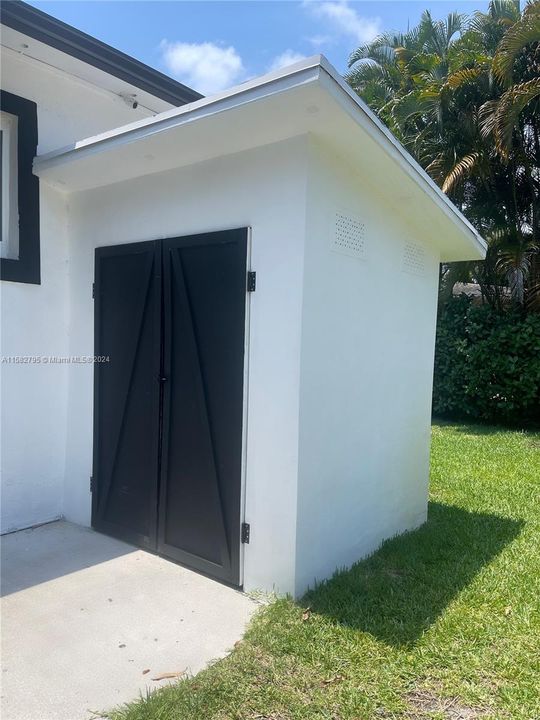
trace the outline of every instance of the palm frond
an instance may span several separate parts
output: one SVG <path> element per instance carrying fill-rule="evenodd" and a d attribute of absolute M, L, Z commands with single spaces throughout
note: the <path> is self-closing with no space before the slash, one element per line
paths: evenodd
<path fill-rule="evenodd" d="M 396 98 L 392 106 L 392 114 L 398 125 L 402 126 L 412 118 L 422 114 L 425 110 L 424 106 L 417 95 L 416 91 L 412 91 L 399 98 Z"/>
<path fill-rule="evenodd" d="M 514 0 L 491 0 L 489 7 L 488 14 L 490 18 L 504 25 L 510 25 L 519 20 L 520 15 L 519 4 Z"/>
<path fill-rule="evenodd" d="M 461 158 L 454 166 L 443 182 L 442 188 L 443 192 L 448 193 L 458 184 L 462 182 L 472 171 L 477 165 L 481 156 L 479 152 L 473 152 Z"/>
<path fill-rule="evenodd" d="M 524 17 L 529 17 L 532 15 L 536 15 L 540 14 L 540 3 L 536 0 L 528 0 L 523 10 L 522 15 Z"/>
<path fill-rule="evenodd" d="M 529 238 L 521 236 L 516 238 L 512 238 L 506 241 L 499 242 L 498 255 L 496 262 L 496 268 L 504 277 L 506 283 L 510 289 L 513 300 L 520 304 L 524 304 L 527 280 L 530 274 L 533 259 L 539 250 L 538 245 Z"/>
<path fill-rule="evenodd" d="M 350 55 L 348 62 L 348 67 L 351 67 L 362 60 L 375 61 L 381 64 L 389 64 L 394 63 L 396 59 L 395 55 L 395 51 L 392 46 L 385 44 L 372 43 L 372 44 L 359 47 Z"/>
<path fill-rule="evenodd" d="M 422 71 L 430 72 L 436 69 L 441 63 L 441 58 L 438 54 L 430 52 L 420 52 L 411 56 L 408 62 L 408 72 L 412 75 Z M 399 49 L 398 54 L 401 52 Z"/>
<path fill-rule="evenodd" d="M 486 139 L 494 132 L 495 126 L 496 113 L 499 102 L 498 100 L 488 100 L 480 106 L 478 111 L 480 132 L 482 138 Z"/>
<path fill-rule="evenodd" d="M 436 182 L 443 181 L 446 176 L 446 165 L 447 165 L 444 153 L 438 153 L 429 163 L 426 167 L 426 171 Z"/>
<path fill-rule="evenodd" d="M 520 18 L 520 12 L 518 4 L 513 0 L 492 0 L 489 5 L 487 13 L 480 12 L 476 12 L 469 22 L 469 30 L 477 34 L 479 38 L 482 38 L 484 45 L 488 44 L 494 48 L 503 36 L 506 29 L 516 23 Z"/>
<path fill-rule="evenodd" d="M 361 95 L 366 87 L 375 83 L 379 84 L 384 88 L 386 93 L 393 93 L 399 81 L 394 76 L 390 69 L 370 61 L 364 61 L 345 74 L 345 79 L 352 88 Z"/>
<path fill-rule="evenodd" d="M 351 67 L 358 61 L 366 59 L 375 59 L 378 61 L 391 62 L 395 62 L 394 49 L 402 47 L 412 47 L 416 41 L 417 33 L 413 31 L 405 34 L 388 32 L 382 33 L 369 43 L 361 45 L 350 54 L 347 66 Z"/>
<path fill-rule="evenodd" d="M 465 14 L 461 14 L 457 12 L 450 12 L 445 21 L 446 38 L 448 45 L 456 33 L 461 33 L 466 29 L 468 20 L 467 16 Z"/>
<path fill-rule="evenodd" d="M 467 85 L 475 81 L 485 72 L 485 68 L 478 66 L 477 67 L 467 68 L 463 68 L 451 74 L 448 78 L 446 82 L 447 85 L 450 89 L 455 90 L 465 85 Z"/>
<path fill-rule="evenodd" d="M 535 98 L 540 96 L 540 77 L 529 81 L 513 86 L 502 95 L 497 105 L 494 115 L 493 126 L 495 142 L 498 150 L 504 158 L 507 156 L 511 148 L 513 133 L 518 123 L 519 117 L 524 108 Z"/>
<path fill-rule="evenodd" d="M 526 46 L 532 43 L 540 42 L 540 2 L 530 4 L 528 12 L 523 14 L 520 20 L 507 30 L 499 45 L 493 60 L 493 73 L 500 82 L 507 86 L 512 80 L 515 61 Z"/>

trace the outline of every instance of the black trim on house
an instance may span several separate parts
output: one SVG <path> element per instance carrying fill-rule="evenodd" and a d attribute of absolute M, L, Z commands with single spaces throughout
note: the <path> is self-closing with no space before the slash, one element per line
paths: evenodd
<path fill-rule="evenodd" d="M 180 106 L 202 98 L 201 94 L 87 34 L 19 0 L 7 0 L 1 3 L 0 19 L 1 23 L 122 80 L 150 94 L 176 106 Z"/>
<path fill-rule="evenodd" d="M 32 172 L 33 160 L 36 154 L 38 141 L 37 105 L 33 102 L 2 90 L 0 94 L 0 109 L 17 117 L 18 197 L 19 231 L 19 259 L 0 258 L 0 279 L 6 281 L 40 284 L 40 227 L 39 204 L 39 179 Z"/>

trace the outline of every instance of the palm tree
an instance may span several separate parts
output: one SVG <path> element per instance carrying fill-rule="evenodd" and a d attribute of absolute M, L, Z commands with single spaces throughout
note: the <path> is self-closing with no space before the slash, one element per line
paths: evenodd
<path fill-rule="evenodd" d="M 455 13 L 437 22 L 426 11 L 417 27 L 403 35 L 385 34 L 352 53 L 347 79 L 489 241 L 487 262 L 443 268 L 442 279 L 447 293 L 455 278 L 473 277 L 480 282 L 486 301 L 501 309 L 506 295 L 499 286 L 507 286 L 516 304 L 540 307 L 539 242 L 540 198 L 540 1 L 529 2 L 521 13 L 518 3 L 508 0 L 492 0 L 487 13 L 477 13 L 469 20 Z"/>
<path fill-rule="evenodd" d="M 406 126 L 408 118 L 408 108 L 414 107 L 413 100 L 418 89 L 418 77 L 424 77 L 436 81 L 447 74 L 448 66 L 448 55 L 454 37 L 464 29 L 465 16 L 454 13 L 449 14 L 445 21 L 434 21 L 427 9 L 422 15 L 419 25 L 406 33 L 386 33 L 379 36 L 371 43 L 361 46 L 350 55 L 349 62 L 350 71 L 346 75 L 346 80 L 386 122 L 402 140 L 406 138 Z"/>

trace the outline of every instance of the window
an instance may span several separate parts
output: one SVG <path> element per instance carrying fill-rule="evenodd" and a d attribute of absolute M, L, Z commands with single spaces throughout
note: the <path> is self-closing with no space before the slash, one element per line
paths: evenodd
<path fill-rule="evenodd" d="M 0 274 L 1 280 L 40 284 L 39 193 L 39 180 L 32 172 L 32 165 L 37 149 L 37 108 L 35 103 L 5 91 L 0 91 L 0 162 L 1 172 L 0 185 L 1 207 Z"/>
<path fill-rule="evenodd" d="M 0 112 L 0 154 L 1 176 L 0 181 L 1 203 L 1 232 L 0 257 L 5 258 L 18 259 L 19 222 L 18 217 L 17 149 L 17 116 L 4 112 Z"/>

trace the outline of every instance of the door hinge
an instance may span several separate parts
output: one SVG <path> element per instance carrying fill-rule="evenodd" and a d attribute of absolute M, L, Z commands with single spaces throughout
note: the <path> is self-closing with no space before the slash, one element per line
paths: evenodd
<path fill-rule="evenodd" d="M 256 289 L 256 272 L 254 271 L 249 271 L 247 274 L 247 291 L 250 292 L 254 292 Z"/>
<path fill-rule="evenodd" d="M 90 476 L 90 491 L 92 494 L 95 490 L 95 485 L 94 476 Z"/>
<path fill-rule="evenodd" d="M 93 281 L 92 286 L 92 299 L 95 299 L 95 284 Z"/>
<path fill-rule="evenodd" d="M 250 524 L 248 523 L 242 523 L 241 528 L 241 542 L 244 544 L 249 544 L 250 540 Z"/>

